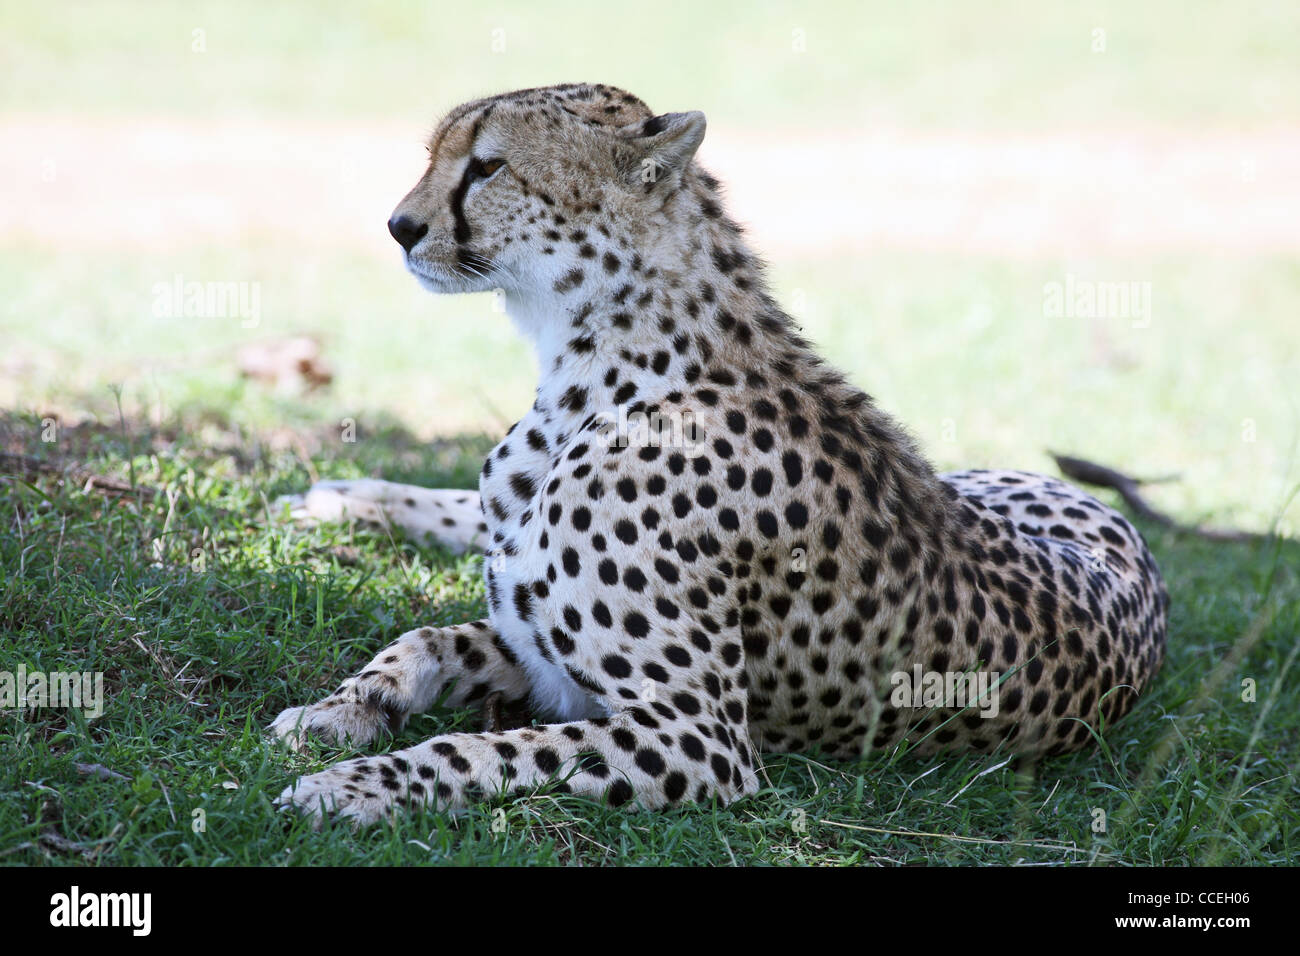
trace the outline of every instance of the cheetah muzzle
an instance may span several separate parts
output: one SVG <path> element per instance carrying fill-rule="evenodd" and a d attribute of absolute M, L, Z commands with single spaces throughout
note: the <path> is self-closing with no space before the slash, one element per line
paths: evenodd
<path fill-rule="evenodd" d="M 455 707 L 526 703 L 546 724 L 442 736 L 385 755 L 343 761 L 284 790 L 282 804 L 363 823 L 421 805 L 444 810 L 543 787 L 656 809 L 693 801 L 731 801 L 758 789 L 758 752 L 816 750 L 839 759 L 902 746 L 924 755 L 948 748 L 1051 756 L 1078 747 L 1129 710 L 1162 661 L 1169 599 L 1143 538 L 1120 514 L 1057 479 L 1004 470 L 936 474 L 895 422 L 821 360 L 768 293 L 761 265 L 724 209 L 718 182 L 693 159 L 706 131 L 700 112 L 653 114 L 639 98 L 605 85 L 570 84 L 508 93 L 456 107 L 431 136 L 429 166 L 388 222 L 411 273 L 438 294 L 503 289 L 508 315 L 534 346 L 541 371 L 534 405 L 483 462 L 478 493 L 370 481 L 321 483 L 296 504 L 305 517 L 383 520 L 461 550 L 484 549 L 488 619 L 406 632 L 326 700 L 282 712 L 270 728 L 278 737 L 368 744 L 441 699 Z"/>

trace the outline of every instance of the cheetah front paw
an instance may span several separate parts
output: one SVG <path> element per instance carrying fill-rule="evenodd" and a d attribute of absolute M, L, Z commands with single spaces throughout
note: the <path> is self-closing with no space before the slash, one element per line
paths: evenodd
<path fill-rule="evenodd" d="M 309 736 L 334 745 L 362 746 L 383 735 L 396 733 L 404 725 L 409 712 L 395 702 L 373 698 L 364 699 L 352 694 L 341 692 L 315 704 L 288 708 L 282 711 L 268 727 L 270 734 L 295 750 L 300 750 Z"/>
<path fill-rule="evenodd" d="M 313 829 L 319 829 L 326 819 L 347 821 L 355 828 L 371 824 L 387 817 L 396 806 L 379 781 L 362 774 L 362 768 L 369 769 L 363 758 L 338 764 L 323 771 L 300 778 L 292 785 L 284 789 L 275 802 L 276 807 L 283 810 L 295 810 L 311 818 Z"/>
<path fill-rule="evenodd" d="M 300 748 L 305 737 L 309 735 L 333 744 L 365 745 L 383 734 L 394 734 L 401 730 L 410 716 L 431 704 L 438 688 L 437 680 L 441 666 L 427 648 L 434 632 L 430 627 L 408 632 L 387 648 L 359 674 L 345 680 L 336 692 L 318 703 L 283 710 L 268 728 L 271 734 L 296 749 Z"/>

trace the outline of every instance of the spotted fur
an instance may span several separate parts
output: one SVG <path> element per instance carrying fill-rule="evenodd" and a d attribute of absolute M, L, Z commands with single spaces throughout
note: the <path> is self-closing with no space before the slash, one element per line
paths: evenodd
<path fill-rule="evenodd" d="M 385 484 L 313 490 L 337 512 L 370 507 L 405 527 L 444 534 L 459 547 L 485 543 L 489 620 L 406 633 L 326 701 L 281 713 L 272 730 L 294 741 L 304 732 L 366 744 L 449 692 L 452 705 L 494 694 L 528 701 L 545 724 L 499 732 L 448 734 L 390 754 L 347 761 L 298 781 L 281 799 L 310 813 L 330 811 L 364 823 L 406 806 L 454 809 L 487 797 L 550 786 L 607 801 L 665 807 L 689 801 L 732 800 L 758 788 L 758 751 L 818 751 L 847 758 L 871 748 L 1055 754 L 1087 744 L 1092 726 L 1124 715 L 1162 662 L 1169 598 L 1142 537 L 1121 515 L 1060 480 L 1008 470 L 937 475 L 894 421 L 816 355 L 768 293 L 760 263 L 725 210 L 717 182 L 692 159 L 706 128 L 701 113 L 654 115 L 638 98 L 605 85 L 567 85 L 511 93 L 462 105 L 442 121 L 429 144 L 431 164 L 389 222 L 410 270 L 433 292 L 504 290 L 509 314 L 536 350 L 541 372 L 535 403 L 482 465 L 477 511 L 461 501 L 456 526 L 439 524 L 435 492 Z M 934 672 L 992 671 L 1003 675 L 996 717 L 957 707 L 898 707 L 891 700 L 891 676 L 917 665 Z M 619 410 L 691 423 L 671 440 L 609 441 Z"/>

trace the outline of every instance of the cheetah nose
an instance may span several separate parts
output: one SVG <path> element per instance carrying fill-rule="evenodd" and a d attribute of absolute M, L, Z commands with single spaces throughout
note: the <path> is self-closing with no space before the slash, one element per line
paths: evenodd
<path fill-rule="evenodd" d="M 428 226 L 425 222 L 417 224 L 414 220 L 404 215 L 392 217 L 388 222 L 388 228 L 392 236 L 403 248 L 408 253 L 420 239 L 428 233 Z"/>

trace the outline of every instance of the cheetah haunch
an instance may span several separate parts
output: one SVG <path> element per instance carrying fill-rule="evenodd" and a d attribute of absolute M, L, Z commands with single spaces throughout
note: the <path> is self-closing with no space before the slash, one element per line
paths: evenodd
<path fill-rule="evenodd" d="M 384 519 L 458 548 L 485 547 L 489 619 L 405 633 L 325 701 L 280 713 L 271 730 L 293 743 L 305 732 L 364 745 L 443 697 L 455 707 L 499 693 L 553 722 L 495 733 L 453 733 L 387 755 L 349 760 L 297 781 L 281 802 L 368 823 L 404 806 L 448 809 L 545 785 L 617 803 L 664 807 L 687 801 L 732 800 L 758 789 L 756 752 L 812 749 L 841 758 L 906 742 L 920 754 L 951 747 L 1049 755 L 1080 747 L 1095 727 L 1124 715 L 1162 662 L 1169 598 L 1140 534 L 1119 514 L 1060 480 L 1018 472 L 972 471 L 937 476 L 896 423 L 819 358 L 768 294 L 760 264 L 723 208 L 718 182 L 693 160 L 706 126 L 700 112 L 655 114 L 629 93 L 601 85 L 564 85 L 494 96 L 453 109 L 431 137 L 429 168 L 388 222 L 411 273 L 436 294 L 503 289 L 510 317 L 536 348 L 541 374 L 535 404 L 484 461 L 478 494 L 375 482 L 323 482 L 300 501 L 303 515 Z M 982 675 L 996 702 L 917 694 L 898 705 L 899 674 Z"/>

